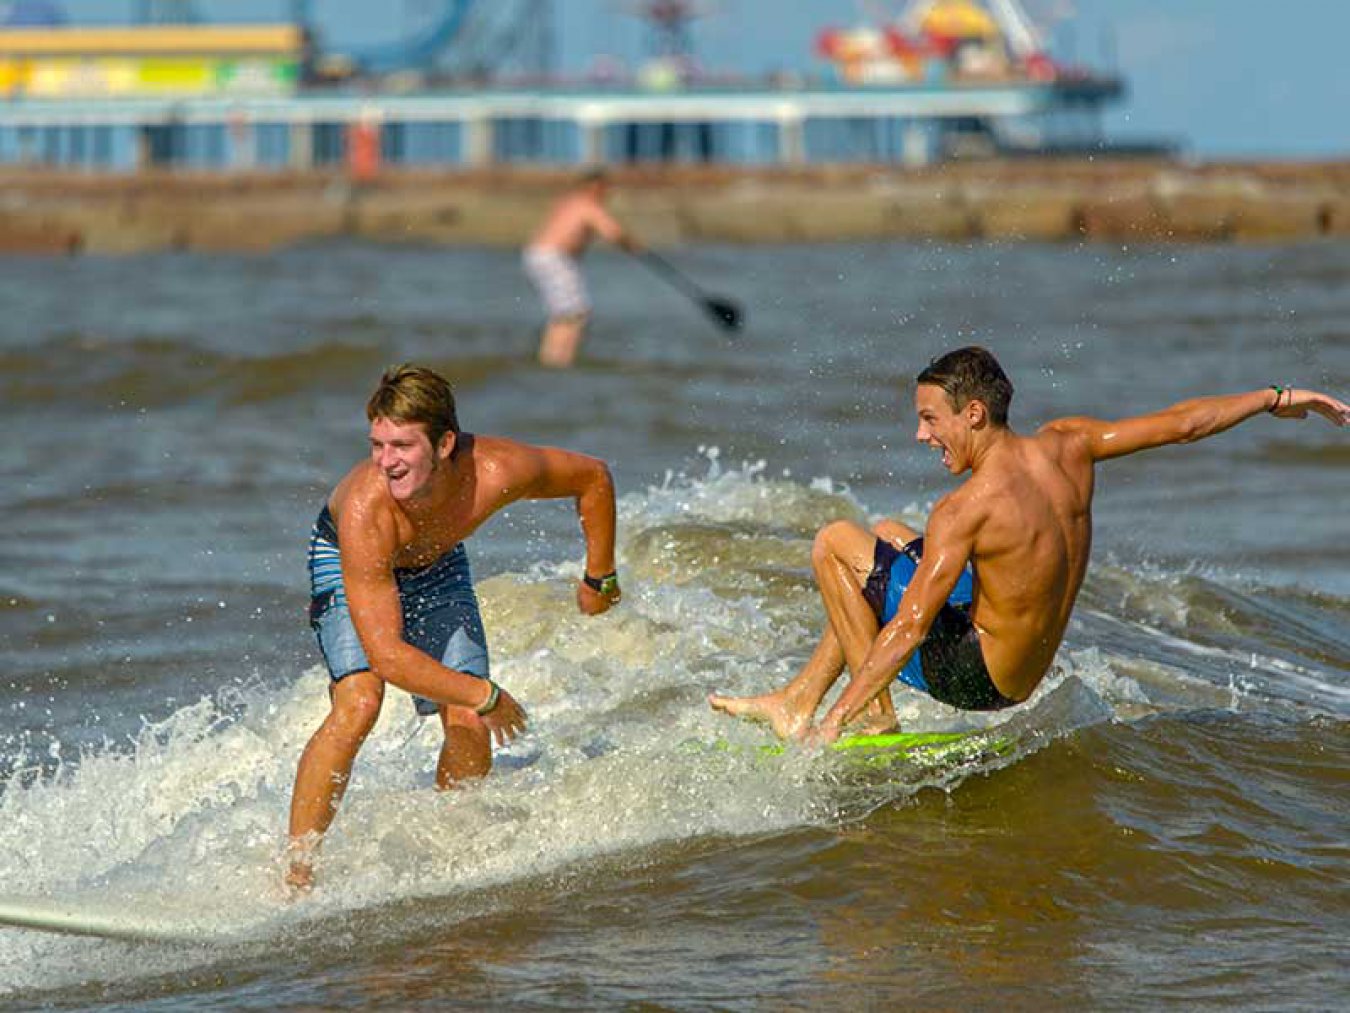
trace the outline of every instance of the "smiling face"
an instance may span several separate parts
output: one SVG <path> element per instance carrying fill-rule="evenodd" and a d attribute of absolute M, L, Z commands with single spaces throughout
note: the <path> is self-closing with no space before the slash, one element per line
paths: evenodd
<path fill-rule="evenodd" d="M 426 491 L 443 462 L 450 456 L 454 442 L 454 433 L 448 433 L 442 439 L 439 447 L 434 448 L 423 425 L 419 423 L 400 423 L 381 416 L 371 422 L 369 436 L 371 460 L 386 480 L 390 493 L 397 502 L 408 502 Z"/>
<path fill-rule="evenodd" d="M 915 401 L 918 420 L 915 440 L 942 451 L 942 463 L 951 474 L 960 474 L 972 467 L 976 431 L 985 420 L 986 410 L 983 404 L 977 400 L 972 400 L 959 409 L 954 409 L 947 393 L 938 385 L 921 383 L 916 386 Z"/>

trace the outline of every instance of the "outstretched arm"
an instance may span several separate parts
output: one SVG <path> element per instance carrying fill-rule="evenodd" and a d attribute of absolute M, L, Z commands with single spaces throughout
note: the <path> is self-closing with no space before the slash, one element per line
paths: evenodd
<path fill-rule="evenodd" d="M 631 253 L 640 253 L 643 245 L 635 239 L 606 208 L 597 203 L 592 206 L 590 221 L 591 227 L 606 240 Z"/>
<path fill-rule="evenodd" d="M 1043 429 L 1084 436 L 1093 461 L 1101 461 L 1165 445 L 1194 442 L 1218 434 L 1256 415 L 1270 413 L 1282 418 L 1303 418 L 1311 411 L 1321 415 L 1337 426 L 1350 425 L 1350 406 L 1329 395 L 1310 390 L 1276 386 L 1246 393 L 1196 398 L 1181 402 L 1155 413 L 1114 421 L 1082 417 L 1062 418 L 1047 424 Z"/>

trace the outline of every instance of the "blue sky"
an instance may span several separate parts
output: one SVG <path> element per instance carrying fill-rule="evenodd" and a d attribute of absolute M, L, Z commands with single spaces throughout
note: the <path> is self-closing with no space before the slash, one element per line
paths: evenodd
<path fill-rule="evenodd" d="M 1182 142 L 1187 153 L 1199 157 L 1350 157 L 1350 60 L 1350 4 L 1341 0 L 1283 0 L 1282 4 L 1230 0 L 1024 0 L 1032 13 L 1072 7 L 1076 13 L 1053 30 L 1057 50 L 1090 64 L 1110 63 L 1128 80 L 1129 96 L 1107 118 L 1108 136 L 1120 140 L 1165 138 Z M 863 22 L 869 11 L 899 11 L 900 0 L 702 0 L 696 6 L 708 13 L 694 24 L 696 50 L 705 67 L 757 75 L 769 69 L 806 70 L 813 68 L 812 40 L 821 26 L 846 27 Z M 553 0 L 562 69 L 578 73 L 596 52 L 605 51 L 634 62 L 644 54 L 647 35 L 641 23 L 629 14 L 637 0 Z M 326 46 L 337 50 L 395 38 L 404 28 L 421 24 L 447 0 L 310 0 Z M 286 17 L 288 0 L 195 0 L 195 7 L 206 18 L 268 21 Z M 139 7 L 138 0 L 57 0 L 73 20 L 130 21 Z"/>

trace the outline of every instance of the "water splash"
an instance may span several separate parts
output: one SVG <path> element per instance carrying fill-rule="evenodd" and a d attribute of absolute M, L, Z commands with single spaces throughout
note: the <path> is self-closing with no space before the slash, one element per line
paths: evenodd
<path fill-rule="evenodd" d="M 577 563 L 543 563 L 484 581 L 480 589 L 497 678 L 530 708 L 532 730 L 497 757 L 495 774 L 480 785 L 443 795 L 431 790 L 438 732 L 434 722 L 417 722 L 404 695 L 394 691 L 357 762 L 353 782 L 319 861 L 320 887 L 307 899 L 287 904 L 279 888 L 279 858 L 296 759 L 326 710 L 326 674 L 317 666 L 270 681 L 228 686 L 121 740 L 66 756 L 55 731 L 43 750 L 33 740 L 8 743 L 13 760 L 0 788 L 0 888 L 154 908 L 165 921 L 208 930 L 243 953 L 270 940 L 434 898 L 454 898 L 657 846 L 768 834 L 856 817 L 929 786 L 955 792 L 971 773 L 992 771 L 1084 726 L 1191 708 L 1257 706 L 1269 689 L 1258 670 L 1280 662 L 1279 680 L 1299 676 L 1321 686 L 1315 662 L 1272 658 L 1267 637 L 1257 667 L 1251 651 L 1205 641 L 1250 630 L 1251 616 L 1233 614 L 1194 635 L 1198 579 L 1106 565 L 1095 577 L 1055 668 L 1028 706 L 1000 715 L 964 715 L 915 693 L 896 693 L 902 725 L 933 730 L 997 727 L 1015 746 L 1004 754 L 913 779 L 858 777 L 830 761 L 793 749 L 777 765 L 757 762 L 754 748 L 711 756 L 682 744 L 723 740 L 748 747 L 767 741 L 765 731 L 712 714 L 703 700 L 708 691 L 761 692 L 790 678 L 812 649 L 822 618 L 808 570 L 809 537 L 820 523 L 842 516 L 865 519 L 863 506 L 831 482 L 768 477 L 760 461 L 727 468 L 710 449 L 705 476 L 668 475 L 662 485 L 622 498 L 620 561 L 628 580 L 623 608 L 596 619 L 578 616 L 570 600 Z M 0 991 L 165 972 L 219 958 L 220 951 L 162 947 L 128 962 L 127 944 L 80 941 L 0 929 Z M 398 935 L 401 921 L 374 917 L 376 931 Z M 464 906 L 450 903 L 437 918 L 464 917 Z"/>

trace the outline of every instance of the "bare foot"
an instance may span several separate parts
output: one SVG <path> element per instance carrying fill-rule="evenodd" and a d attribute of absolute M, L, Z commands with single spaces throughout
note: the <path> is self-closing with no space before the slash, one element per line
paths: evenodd
<path fill-rule="evenodd" d="M 871 719 L 865 717 L 850 725 L 848 729 L 849 733 L 855 735 L 878 735 L 895 733 L 900 731 L 900 725 L 892 718 Z"/>
<path fill-rule="evenodd" d="M 308 859 L 293 859 L 289 865 L 283 880 L 293 896 L 308 894 L 314 887 L 314 878 L 313 869 Z"/>
<path fill-rule="evenodd" d="M 849 728 L 850 734 L 865 735 L 874 735 L 898 732 L 900 727 L 893 709 L 884 705 L 879 698 L 871 702 L 864 712 Z"/>
<path fill-rule="evenodd" d="M 315 884 L 313 862 L 319 841 L 318 834 L 311 833 L 291 840 L 287 844 L 285 857 L 286 869 L 283 877 L 283 881 L 292 899 L 310 892 Z"/>
<path fill-rule="evenodd" d="M 739 697 L 710 694 L 707 700 L 713 709 L 735 717 L 768 724 L 779 737 L 785 739 L 797 738 L 806 731 L 809 719 L 789 709 L 783 696 L 776 692 L 760 696 Z"/>

